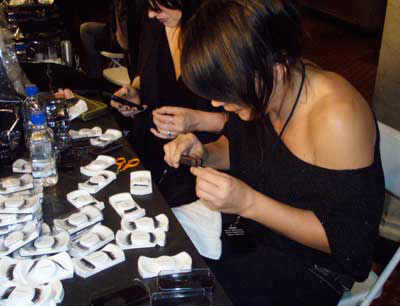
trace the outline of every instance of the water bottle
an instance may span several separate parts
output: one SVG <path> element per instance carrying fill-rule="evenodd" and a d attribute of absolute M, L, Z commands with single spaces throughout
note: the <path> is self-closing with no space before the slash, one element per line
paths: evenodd
<path fill-rule="evenodd" d="M 29 140 L 30 154 L 32 162 L 32 175 L 34 179 L 35 185 L 51 186 L 57 184 L 58 178 L 55 156 L 52 145 L 52 138 L 47 127 L 45 114 L 43 112 L 33 113 L 31 118 L 32 128 Z"/>

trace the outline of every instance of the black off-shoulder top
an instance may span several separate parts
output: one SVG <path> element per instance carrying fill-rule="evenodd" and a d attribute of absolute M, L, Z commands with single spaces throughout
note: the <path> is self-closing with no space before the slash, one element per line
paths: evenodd
<path fill-rule="evenodd" d="M 307 163 L 294 155 L 281 140 L 268 119 L 264 127 L 254 122 L 244 122 L 235 115 L 231 115 L 223 133 L 229 140 L 231 175 L 241 179 L 258 191 L 270 197 L 294 207 L 312 211 L 317 216 L 326 232 L 332 253 L 331 255 L 319 251 L 300 244 L 269 229 L 251 220 L 244 220 L 246 228 L 256 239 L 258 243 L 265 244 L 279 249 L 301 261 L 307 266 L 318 265 L 334 271 L 352 276 L 355 280 L 360 281 L 366 278 L 371 268 L 374 244 L 377 237 L 384 198 L 384 179 L 379 149 L 379 132 L 377 136 L 375 147 L 374 162 L 368 167 L 351 170 L 333 170 L 320 167 Z"/>

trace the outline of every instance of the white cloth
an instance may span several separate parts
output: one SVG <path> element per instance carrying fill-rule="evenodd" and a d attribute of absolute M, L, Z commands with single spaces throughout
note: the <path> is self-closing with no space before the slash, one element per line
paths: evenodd
<path fill-rule="evenodd" d="M 216 260 L 220 258 L 222 251 L 222 243 L 221 239 L 222 227 L 222 221 L 220 212 L 210 210 L 199 200 L 192 203 L 178 207 L 172 208 L 173 212 L 198 251 L 202 256 Z"/>

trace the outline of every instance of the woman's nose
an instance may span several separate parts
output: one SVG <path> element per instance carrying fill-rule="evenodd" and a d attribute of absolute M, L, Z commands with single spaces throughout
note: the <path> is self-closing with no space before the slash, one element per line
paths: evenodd
<path fill-rule="evenodd" d="M 148 11 L 148 17 L 150 18 L 154 18 L 159 14 L 157 12 L 150 9 Z"/>
<path fill-rule="evenodd" d="M 218 107 L 222 106 L 226 103 L 218 101 L 214 100 L 211 101 L 212 106 L 217 107 Z"/>

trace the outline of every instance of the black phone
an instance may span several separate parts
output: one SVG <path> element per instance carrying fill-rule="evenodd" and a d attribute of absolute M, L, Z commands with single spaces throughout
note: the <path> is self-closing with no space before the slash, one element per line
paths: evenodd
<path fill-rule="evenodd" d="M 133 285 L 111 293 L 96 297 L 92 298 L 91 302 L 91 306 L 123 306 L 144 305 L 148 305 L 144 302 L 149 300 L 149 294 L 145 288 L 145 287 L 138 284 L 133 284 Z"/>
<path fill-rule="evenodd" d="M 126 105 L 130 107 L 134 107 L 138 109 L 139 111 L 143 111 L 145 110 L 143 106 L 136 104 L 128 100 L 118 96 L 112 94 L 108 92 L 103 92 L 103 95 L 107 98 L 118 102 L 124 105 Z"/>

